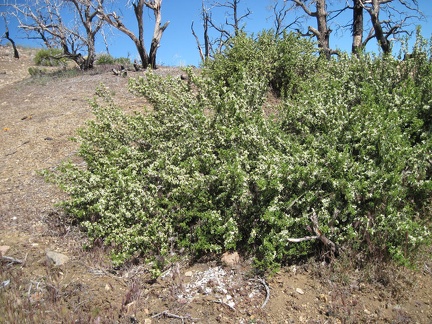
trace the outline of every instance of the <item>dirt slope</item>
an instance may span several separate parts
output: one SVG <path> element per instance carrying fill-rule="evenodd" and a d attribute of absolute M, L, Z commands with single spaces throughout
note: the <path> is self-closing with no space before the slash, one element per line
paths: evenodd
<path fill-rule="evenodd" d="M 139 109 L 144 103 L 142 99 L 136 98 L 127 91 L 127 78 L 116 77 L 108 72 L 100 74 L 79 73 L 74 77 L 48 77 L 30 78 L 28 70 L 36 50 L 21 49 L 21 59 L 15 60 L 11 47 L 0 47 L 0 251 L 4 251 L 0 266 L 0 323 L 54 323 L 58 322 L 85 323 L 309 323 L 432 323 L 432 278 L 430 257 L 416 272 L 389 267 L 371 266 L 358 272 L 352 271 L 350 261 L 338 262 L 332 265 L 312 263 L 285 268 L 278 274 L 265 280 L 251 276 L 249 262 L 244 260 L 227 268 L 218 262 L 190 265 L 182 261 L 168 268 L 163 277 L 153 282 L 143 265 L 138 264 L 122 269 L 113 269 L 103 249 L 84 250 L 85 236 L 54 205 L 66 197 L 58 188 L 44 182 L 36 171 L 57 166 L 64 159 L 74 158 L 78 146 L 68 139 L 92 116 L 87 100 L 93 97 L 97 85 L 103 82 L 115 96 L 115 101 L 122 107 L 129 110 Z M 68 262 L 60 266 L 52 265 L 46 251 L 58 252 L 70 258 Z M 128 73 L 132 78 L 142 73 Z"/>

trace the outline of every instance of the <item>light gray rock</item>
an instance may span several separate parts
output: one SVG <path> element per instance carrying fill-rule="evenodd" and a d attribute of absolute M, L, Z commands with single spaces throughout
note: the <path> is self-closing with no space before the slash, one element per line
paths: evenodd
<path fill-rule="evenodd" d="M 50 263 L 52 263 L 57 266 L 63 265 L 69 261 L 69 257 L 63 254 L 56 252 L 47 250 L 46 253 L 47 258 Z"/>
<path fill-rule="evenodd" d="M 300 288 L 296 288 L 296 292 L 301 295 L 305 294 L 304 293 L 304 291 Z"/>

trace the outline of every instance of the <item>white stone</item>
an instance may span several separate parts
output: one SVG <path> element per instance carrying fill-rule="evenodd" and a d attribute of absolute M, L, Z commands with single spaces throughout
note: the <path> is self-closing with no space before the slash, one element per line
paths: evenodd
<path fill-rule="evenodd" d="M 296 288 L 296 292 L 302 295 L 304 294 L 304 291 L 300 288 Z"/>
<path fill-rule="evenodd" d="M 69 261 L 69 257 L 63 254 L 56 252 L 47 250 L 46 253 L 46 255 L 49 261 L 53 263 L 55 264 L 53 265 L 59 266 L 64 264 L 68 262 Z"/>

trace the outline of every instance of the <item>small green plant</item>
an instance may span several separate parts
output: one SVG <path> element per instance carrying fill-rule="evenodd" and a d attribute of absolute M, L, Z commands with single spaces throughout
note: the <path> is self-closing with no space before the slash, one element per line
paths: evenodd
<path fill-rule="evenodd" d="M 97 55 L 95 64 L 96 63 L 98 65 L 110 64 L 114 64 L 115 62 L 115 60 L 111 55 L 107 54 L 99 54 L 101 55 Z"/>
<path fill-rule="evenodd" d="M 34 59 L 35 64 L 41 66 L 60 66 L 66 64 L 67 60 L 66 58 L 62 57 L 63 52 L 61 49 L 53 48 L 50 48 L 46 49 L 42 49 L 37 52 Z"/>
<path fill-rule="evenodd" d="M 131 62 L 129 58 L 123 57 L 115 58 L 108 54 L 99 54 L 101 55 L 97 55 L 96 62 L 97 65 L 110 65 L 114 64 L 127 65 L 131 64 Z"/>
<path fill-rule="evenodd" d="M 117 64 L 123 65 L 127 66 L 125 65 L 130 65 L 131 63 L 130 59 L 126 57 L 118 57 L 120 58 L 115 58 L 114 63 Z"/>
<path fill-rule="evenodd" d="M 28 70 L 28 72 L 32 77 L 44 75 L 47 73 L 46 69 L 41 68 L 37 67 L 29 67 Z"/>

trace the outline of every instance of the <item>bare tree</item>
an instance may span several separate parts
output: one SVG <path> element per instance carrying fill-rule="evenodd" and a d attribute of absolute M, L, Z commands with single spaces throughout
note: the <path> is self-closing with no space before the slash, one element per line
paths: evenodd
<path fill-rule="evenodd" d="M 224 34 L 232 36 L 232 34 L 226 28 L 227 26 L 232 28 L 234 32 L 234 36 L 238 36 L 239 32 L 245 27 L 241 25 L 242 21 L 253 13 L 246 7 L 246 12 L 240 15 L 239 12 L 239 5 L 242 0 L 231 0 L 224 3 L 215 2 L 214 6 L 217 7 L 230 9 L 227 13 L 227 17 L 225 21 L 225 27 L 219 27 L 219 28 L 212 24 L 213 27 L 219 31 L 224 33 Z M 231 16 L 231 21 L 227 19 Z"/>
<path fill-rule="evenodd" d="M 66 57 L 75 61 L 81 68 L 86 69 L 93 67 L 95 56 L 95 41 L 96 35 L 102 27 L 103 21 L 98 18 L 97 13 L 93 8 L 95 4 L 90 0 L 35 0 L 22 3 L 16 3 L 8 5 L 14 9 L 13 14 L 17 19 L 19 23 L 18 27 L 26 32 L 28 38 L 37 39 L 41 39 L 48 48 L 59 47 L 64 51 L 62 57 Z M 73 9 L 76 19 L 69 21 L 64 20 L 65 11 L 68 7 Z M 85 59 L 79 51 L 83 49 L 88 53 Z M 84 28 L 85 34 L 81 33 Z"/>
<path fill-rule="evenodd" d="M 20 59 L 19 58 L 19 53 L 17 49 L 16 45 L 13 39 L 10 37 L 9 32 L 8 26 L 8 22 L 5 15 L 2 12 L 2 15 L 4 19 L 5 26 L 5 30 L 4 37 L 11 42 L 14 52 L 14 58 Z"/>
<path fill-rule="evenodd" d="M 380 47 L 385 54 L 391 53 L 391 42 L 399 39 L 400 35 L 412 35 L 413 31 L 412 27 L 416 21 L 424 19 L 424 15 L 419 9 L 417 0 L 353 0 L 348 2 L 346 8 L 352 10 L 352 21 L 346 27 L 350 26 L 352 33 L 352 53 L 359 53 L 372 39 L 376 39 Z M 371 20 L 366 20 L 364 16 L 365 11 L 369 16 Z M 370 30 L 366 36 L 365 33 L 366 29 Z"/>
<path fill-rule="evenodd" d="M 317 28 L 310 26 L 308 28 L 308 33 L 301 35 L 312 35 L 316 38 L 318 42 L 318 46 L 323 54 L 329 59 L 332 54 L 337 54 L 338 52 L 330 48 L 330 35 L 332 31 L 328 26 L 328 13 L 326 7 L 326 0 L 315 0 L 311 2 L 315 7 L 315 11 L 311 10 L 309 5 L 306 0 L 290 0 L 298 7 L 299 7 L 303 10 L 305 14 L 316 19 L 317 23 Z"/>
<path fill-rule="evenodd" d="M 396 38 L 401 34 L 411 34 L 406 27 L 410 24 L 409 20 L 416 19 L 424 19 L 424 14 L 418 9 L 418 0 L 357 0 L 355 4 L 361 5 L 364 10 L 369 14 L 372 27 L 370 32 L 363 42 L 363 46 L 365 46 L 367 42 L 374 38 L 377 40 L 380 47 L 385 54 L 389 54 L 391 51 L 391 38 Z M 385 15 L 386 19 L 381 19 L 380 15 L 381 11 Z M 397 3 L 400 4 L 399 9 L 392 5 Z M 356 11 L 360 16 L 360 8 Z"/>
<path fill-rule="evenodd" d="M 99 4 L 98 9 L 98 16 L 110 25 L 125 34 L 134 42 L 141 60 L 143 69 L 149 66 L 156 69 L 156 56 L 163 33 L 169 24 L 168 20 L 165 24 L 161 26 L 161 12 L 162 0 L 140 0 L 132 1 L 131 3 L 138 26 L 138 36 L 130 29 L 124 25 L 122 17 L 118 16 L 115 11 L 110 12 L 106 12 L 103 4 L 103 0 L 98 0 Z M 152 40 L 149 53 L 147 52 L 144 41 L 144 8 L 147 8 L 153 11 L 155 22 Z"/>
<path fill-rule="evenodd" d="M 210 47 L 211 47 L 209 35 L 209 22 L 211 19 L 210 11 L 209 9 L 205 7 L 204 0 L 202 0 L 201 15 L 202 22 L 203 26 L 203 32 L 204 44 L 202 45 L 199 39 L 194 29 L 194 22 L 191 23 L 191 31 L 196 41 L 200 57 L 202 62 L 206 61 L 210 56 Z M 203 45 L 204 47 L 204 51 L 203 49 Z"/>
<path fill-rule="evenodd" d="M 288 1 L 283 1 L 281 7 L 279 7 L 279 1 L 275 0 L 274 3 L 270 6 L 270 10 L 272 10 L 274 19 L 275 37 L 279 37 L 287 30 L 299 25 L 301 18 L 300 16 L 296 17 L 294 20 L 287 24 L 286 20 L 288 13 L 292 11 L 295 7 L 295 3 L 290 5 Z"/>
<path fill-rule="evenodd" d="M 214 56 L 215 53 L 220 53 L 229 40 L 239 34 L 244 29 L 245 25 L 243 22 L 246 18 L 252 14 L 252 13 L 247 7 L 245 13 L 240 13 L 239 7 L 241 0 L 232 0 L 221 3 L 213 0 L 208 7 L 206 7 L 203 0 L 201 12 L 203 24 L 204 36 L 204 53 L 200 41 L 193 27 L 193 22 L 191 26 L 192 33 L 196 40 L 200 56 L 203 61 L 207 58 Z M 212 18 L 212 11 L 220 9 L 229 10 L 225 12 L 225 21 L 221 24 L 217 24 Z M 210 39 L 209 35 L 211 31 L 216 32 L 218 36 L 212 39 Z"/>
<path fill-rule="evenodd" d="M 84 66 L 86 68 L 93 68 L 93 64 L 95 59 L 96 54 L 95 43 L 96 36 L 101 30 L 105 21 L 99 19 L 97 10 L 95 10 L 95 6 L 92 0 L 63 0 L 67 3 L 71 4 L 75 8 L 75 12 L 78 17 L 79 23 L 73 25 L 77 26 L 82 25 L 85 31 L 85 35 L 82 35 L 79 31 L 75 29 L 73 33 L 87 48 L 87 58 L 85 59 Z"/>
<path fill-rule="evenodd" d="M 242 25 L 243 20 L 252 14 L 252 13 L 247 7 L 245 12 L 242 14 L 239 13 L 239 5 L 242 0 L 231 0 L 223 3 L 218 2 L 214 2 L 213 5 L 214 8 L 224 8 L 229 10 L 225 12 L 226 18 L 224 24 L 217 25 L 212 19 L 208 20 L 211 27 L 220 33 L 219 44 L 221 49 L 227 40 L 238 35 L 242 29 L 243 30 L 245 26 L 244 24 Z"/>

